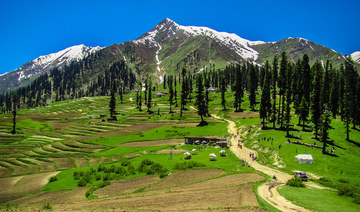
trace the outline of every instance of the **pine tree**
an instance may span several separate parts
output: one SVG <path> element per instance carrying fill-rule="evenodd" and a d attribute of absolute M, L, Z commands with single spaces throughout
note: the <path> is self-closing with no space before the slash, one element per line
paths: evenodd
<path fill-rule="evenodd" d="M 249 91 L 250 89 L 249 96 L 250 106 L 251 110 L 255 110 L 256 100 L 256 93 L 258 85 L 257 77 L 254 65 L 252 64 L 250 65 L 249 82 Z"/>
<path fill-rule="evenodd" d="M 204 119 L 203 117 L 207 115 L 206 104 L 205 100 L 203 83 L 202 74 L 198 74 L 196 77 L 196 86 L 197 90 L 196 93 L 196 97 L 195 106 L 197 106 L 198 114 L 200 117 L 201 115 L 201 121 L 199 125 L 197 126 L 204 126 L 208 124 Z"/>
<path fill-rule="evenodd" d="M 16 93 L 13 96 L 12 100 L 13 112 L 13 125 L 12 134 L 16 134 L 16 120 L 17 110 L 16 112 L 17 108 L 18 96 Z"/>
<path fill-rule="evenodd" d="M 279 102 L 278 119 L 278 123 L 280 123 L 280 128 L 284 127 L 283 126 L 283 116 L 285 108 L 285 95 L 287 84 L 287 67 L 288 65 L 286 52 L 283 51 L 281 55 L 280 69 L 279 80 L 278 78 L 279 96 Z"/>
<path fill-rule="evenodd" d="M 234 96 L 235 96 L 234 106 L 235 110 L 235 112 L 239 112 L 242 111 L 241 108 L 243 94 L 242 81 L 242 74 L 240 68 L 241 67 L 236 67 L 235 86 L 234 85 L 235 92 Z"/>
<path fill-rule="evenodd" d="M 115 93 L 116 89 L 116 85 L 114 81 L 112 83 L 111 95 L 109 104 L 110 116 L 111 118 L 116 120 L 115 112 L 116 104 Z"/>
<path fill-rule="evenodd" d="M 151 79 L 149 79 L 148 82 L 148 91 L 147 106 L 148 110 L 146 111 L 149 113 L 154 113 L 149 109 L 151 108 L 152 98 L 152 88 L 151 90 L 152 84 Z"/>
<path fill-rule="evenodd" d="M 338 114 L 339 102 L 339 78 L 338 80 L 339 74 L 335 72 L 333 72 L 332 81 L 330 91 L 330 99 L 329 106 L 334 119 L 335 119 L 337 114 Z"/>
<path fill-rule="evenodd" d="M 286 125 L 287 137 L 291 136 L 289 134 L 289 133 L 291 118 L 290 110 L 290 106 L 292 102 L 292 88 L 291 84 L 292 78 L 292 67 L 289 62 L 288 66 L 286 76 L 287 74 L 287 79 L 285 91 L 286 98 L 286 102 L 285 117 Z"/>
<path fill-rule="evenodd" d="M 273 127 L 275 130 L 276 116 L 276 87 L 278 75 L 278 60 L 276 55 L 274 56 L 273 65 L 272 80 L 273 80 L 272 84 L 273 98 L 273 109 L 272 113 L 273 117 L 272 122 L 273 120 Z"/>
<path fill-rule="evenodd" d="M 225 95 L 227 88 L 226 82 L 224 74 L 220 74 L 220 83 L 221 99 L 221 105 L 223 106 L 223 110 L 226 110 L 226 100 Z"/>
<path fill-rule="evenodd" d="M 320 135 L 320 140 L 323 144 L 322 150 L 322 154 L 325 154 L 326 152 L 327 141 L 329 133 L 328 131 L 331 129 L 330 125 L 331 121 L 330 116 L 331 118 L 331 113 L 329 112 L 325 112 L 321 117 Z"/>
<path fill-rule="evenodd" d="M 122 105 L 123 102 L 123 89 L 122 84 L 120 84 L 119 91 L 120 101 Z"/>
<path fill-rule="evenodd" d="M 270 95 L 271 74 L 269 69 L 270 69 L 268 61 L 266 61 L 264 69 L 264 80 L 262 88 L 262 92 L 260 105 L 260 109 L 259 114 L 260 112 L 260 118 L 264 119 L 263 120 L 263 128 L 266 128 L 265 121 L 265 119 L 268 119 L 269 114 L 271 111 L 271 100 L 270 98 L 271 94 Z"/>
<path fill-rule="evenodd" d="M 176 75 L 174 75 L 174 95 L 175 107 L 178 107 L 177 98 L 177 84 Z"/>
<path fill-rule="evenodd" d="M 314 74 L 315 74 L 313 82 L 313 89 L 311 95 L 311 100 L 310 104 L 311 108 L 311 119 L 313 123 L 315 126 L 315 139 L 319 138 L 318 137 L 318 132 L 320 124 L 322 111 L 322 102 L 323 104 L 322 97 L 322 82 L 323 74 L 322 76 L 323 71 L 322 67 L 319 61 L 317 61 L 313 66 Z"/>
<path fill-rule="evenodd" d="M 168 76 L 168 81 L 167 79 L 169 91 L 169 101 L 170 109 L 170 113 L 173 113 L 172 109 L 172 105 L 174 104 L 173 100 L 174 96 L 173 85 L 173 76 Z"/>
<path fill-rule="evenodd" d="M 300 120 L 304 121 L 303 122 L 303 127 L 302 129 L 304 132 L 305 128 L 305 122 L 307 122 L 307 118 L 309 114 L 309 108 L 308 110 L 309 105 L 308 104 L 308 100 L 307 102 L 305 98 L 303 95 L 299 108 L 300 113 L 299 116 Z"/>
<path fill-rule="evenodd" d="M 182 83 L 181 81 L 182 85 L 181 95 L 180 110 L 180 117 L 182 117 L 183 110 L 185 109 L 187 94 L 188 91 L 186 78 L 186 69 L 184 68 L 183 67 L 181 75 L 182 77 Z"/>

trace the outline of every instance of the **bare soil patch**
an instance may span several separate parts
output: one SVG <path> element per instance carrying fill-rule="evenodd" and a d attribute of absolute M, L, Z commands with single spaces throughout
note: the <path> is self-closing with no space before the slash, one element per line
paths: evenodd
<path fill-rule="evenodd" d="M 4 167 L 0 166 L 0 177 L 2 177 L 9 176 L 12 172 L 12 170 Z M 1 185 L 0 187 L 1 189 Z"/>
<path fill-rule="evenodd" d="M 259 117 L 259 113 L 257 112 L 243 111 L 245 112 L 237 112 L 229 113 L 229 116 L 232 118 L 257 118 Z"/>
<path fill-rule="evenodd" d="M 175 144 L 179 144 L 184 143 L 184 139 L 182 138 L 180 139 L 169 139 L 157 140 L 147 141 L 131 142 L 120 144 L 120 146 L 135 147 L 142 147 L 157 146 L 168 145 Z"/>
<path fill-rule="evenodd" d="M 0 191 L 0 195 L 8 194 L 7 193 L 7 191 L 12 187 L 22 178 L 24 177 L 22 176 L 15 176 L 17 177 L 1 178 L 0 179 L 0 186 L 1 190 Z"/>
<path fill-rule="evenodd" d="M 157 184 L 151 186 L 148 190 L 156 190 L 173 187 L 177 186 L 181 186 L 201 180 L 203 180 L 219 176 L 226 173 L 225 171 L 218 169 L 195 169 L 193 170 L 179 171 L 170 175 L 163 180 Z"/>
<path fill-rule="evenodd" d="M 100 189 L 95 191 L 94 194 L 99 196 L 101 199 L 101 197 L 105 197 L 116 196 L 122 194 L 130 193 L 134 191 L 154 183 L 160 180 L 159 176 L 157 175 L 152 175 L 154 176 L 149 176 L 134 178 L 130 179 L 113 181 L 109 186 Z"/>
<path fill-rule="evenodd" d="M 76 163 L 76 165 L 78 168 L 81 167 L 86 167 L 88 164 L 88 160 L 84 158 L 80 157 L 76 158 L 74 158 Z"/>
<path fill-rule="evenodd" d="M 74 163 L 72 159 L 70 158 L 53 158 L 53 159 L 57 165 L 57 169 L 61 170 L 65 169 L 69 169 L 74 168 Z"/>
<path fill-rule="evenodd" d="M 243 208 L 243 206 L 259 206 L 255 195 L 252 189 L 253 185 L 244 185 L 244 186 L 225 188 L 221 188 L 208 190 L 190 191 L 171 193 L 165 191 L 156 193 L 150 193 L 148 196 L 147 193 L 116 197 L 105 199 L 100 199 L 74 204 L 67 204 L 55 206 L 55 207 L 60 208 L 76 210 L 90 210 L 94 208 L 99 208 L 102 210 L 109 210 L 115 208 L 123 210 L 145 210 L 173 211 L 198 210 L 207 210 L 211 208 L 215 209 L 222 208 L 227 211 L 231 210 L 234 211 L 251 211 L 251 208 Z"/>
<path fill-rule="evenodd" d="M 41 172 L 54 171 L 54 163 L 50 162 L 46 162 L 34 159 L 28 158 L 26 159 L 37 164 L 40 166 L 40 170 Z"/>
<path fill-rule="evenodd" d="M 170 154 L 170 153 L 174 154 L 183 153 L 187 151 L 188 150 L 178 149 L 170 150 L 172 149 L 168 150 L 170 149 L 166 150 L 161 150 L 156 153 L 157 154 Z"/>
<path fill-rule="evenodd" d="M 39 208 L 41 208 L 44 203 L 48 202 L 52 204 L 55 203 L 64 203 L 81 201 L 86 199 L 85 196 L 85 192 L 89 189 L 85 187 L 83 188 L 77 188 L 72 190 L 64 191 L 60 191 L 44 192 L 30 196 L 27 196 L 10 202 L 12 203 L 25 205 L 32 204 L 39 204 Z M 56 207 L 54 208 L 58 208 L 60 207 Z M 80 210 L 82 209 L 77 209 Z"/>
<path fill-rule="evenodd" d="M 4 190 L 2 194 L 10 195 L 17 194 L 21 194 L 30 193 L 41 190 L 48 182 L 48 179 L 52 176 L 54 176 L 60 172 L 50 172 L 46 173 L 42 173 L 29 175 L 24 176 L 19 179 L 20 178 L 13 178 L 12 180 L 8 180 L 16 183 L 12 185 L 5 191 Z"/>
<path fill-rule="evenodd" d="M 89 160 L 89 164 L 90 166 L 94 166 L 99 164 L 99 158 L 95 157 L 90 157 Z"/>
<path fill-rule="evenodd" d="M 177 187 L 170 190 L 176 191 L 191 190 L 193 190 L 210 189 L 227 187 L 239 185 L 252 182 L 256 182 L 265 180 L 266 179 L 262 176 L 258 174 L 254 173 L 241 173 L 239 174 L 231 175 L 220 178 L 215 179 L 202 182 L 185 186 L 181 187 Z"/>
<path fill-rule="evenodd" d="M 136 157 L 142 154 L 136 153 L 132 153 L 124 155 L 125 158 L 131 158 Z"/>

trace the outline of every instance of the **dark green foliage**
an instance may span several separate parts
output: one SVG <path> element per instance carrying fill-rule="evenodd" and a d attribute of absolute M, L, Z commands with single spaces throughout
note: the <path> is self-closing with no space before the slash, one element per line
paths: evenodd
<path fill-rule="evenodd" d="M 43 207 L 41 208 L 44 210 L 52 210 L 53 209 L 50 203 L 44 203 Z"/>
<path fill-rule="evenodd" d="M 239 112 L 243 110 L 241 110 L 241 105 L 243 101 L 242 99 L 244 94 L 243 88 L 242 85 L 242 73 L 240 69 L 240 66 L 236 66 L 235 79 L 234 92 L 235 90 L 234 97 L 235 97 L 234 104 L 235 112 Z"/>
<path fill-rule="evenodd" d="M 50 176 L 49 182 L 52 182 L 57 181 L 57 177 L 56 176 L 52 176 L 51 178 Z"/>
<path fill-rule="evenodd" d="M 360 195 L 359 194 L 355 194 L 357 195 L 354 195 L 354 198 L 353 203 L 358 204 L 360 204 Z"/>
<path fill-rule="evenodd" d="M 265 127 L 265 119 L 268 119 L 270 115 L 271 111 L 270 87 L 271 81 L 271 74 L 269 68 L 270 68 L 269 65 L 268 61 L 266 61 L 265 66 L 263 70 L 264 75 L 264 79 L 262 88 L 262 92 L 260 105 L 260 109 L 259 114 L 260 112 L 260 118 L 264 119 L 263 120 L 263 127 Z"/>
<path fill-rule="evenodd" d="M 224 73 L 219 73 L 220 77 L 220 83 L 221 99 L 221 105 L 222 105 L 224 110 L 226 110 L 226 103 L 225 94 L 227 90 L 227 86 L 225 78 Z"/>
<path fill-rule="evenodd" d="M 323 110 L 322 89 L 323 85 L 322 87 L 323 70 L 321 65 L 319 61 L 317 61 L 312 68 L 314 73 L 313 86 L 312 84 L 313 89 L 310 96 L 311 100 L 310 104 L 311 108 L 311 119 L 313 123 L 315 126 L 315 139 L 317 139 L 318 135 L 319 125 L 320 127 L 321 115 Z"/>
<path fill-rule="evenodd" d="M 276 92 L 278 73 L 278 60 L 276 54 L 274 57 L 273 63 L 272 80 L 272 92 L 273 104 L 272 117 L 273 127 L 275 130 L 276 116 Z"/>
<path fill-rule="evenodd" d="M 249 98 L 251 111 L 255 109 L 256 101 L 256 94 L 258 86 L 258 81 L 257 74 L 255 68 L 256 67 L 252 64 L 251 63 L 249 70 L 250 68 L 249 79 Z"/>
<path fill-rule="evenodd" d="M 169 76 L 168 79 L 167 83 L 168 81 L 169 94 L 169 99 L 170 113 L 173 113 L 172 108 L 173 103 L 174 105 L 174 97 L 173 82 L 173 76 Z"/>
<path fill-rule="evenodd" d="M 286 185 L 294 187 L 305 187 L 304 183 L 303 182 L 302 178 L 298 177 L 294 177 L 287 181 Z"/>
<path fill-rule="evenodd" d="M 201 115 L 201 123 L 198 125 L 201 126 L 207 125 L 207 122 L 203 120 L 205 119 L 203 117 L 207 115 L 207 110 L 208 112 L 206 101 L 205 102 L 204 90 L 202 74 L 198 74 L 196 77 L 196 89 L 197 87 L 196 95 L 196 99 L 195 106 L 197 106 L 198 112 L 197 112 L 200 117 Z"/>
<path fill-rule="evenodd" d="M 186 161 L 181 163 L 177 163 L 174 165 L 174 169 L 181 170 L 191 169 L 194 168 L 204 167 L 206 166 L 205 164 L 194 161 L 190 161 L 188 162 Z"/>
<path fill-rule="evenodd" d="M 328 132 L 330 129 L 331 117 L 331 113 L 327 111 L 321 116 L 320 125 L 320 139 L 322 143 L 323 141 L 322 153 L 324 154 L 326 153 L 326 149 L 329 132 Z"/>
<path fill-rule="evenodd" d="M 337 186 L 338 191 L 338 195 L 341 196 L 345 196 L 354 197 L 355 191 L 355 189 L 351 187 L 343 185 L 338 185 L 340 186 Z"/>
<path fill-rule="evenodd" d="M 138 168 L 138 171 L 141 172 L 145 173 L 149 175 L 158 174 L 160 175 L 160 178 L 164 177 L 168 175 L 168 170 L 161 165 L 162 164 L 154 163 L 153 161 L 146 159 L 142 161 Z"/>
<path fill-rule="evenodd" d="M 349 183 L 349 180 L 341 178 L 338 180 L 338 181 L 342 183 Z"/>
<path fill-rule="evenodd" d="M 115 118 L 115 116 L 116 110 L 115 112 L 116 105 L 116 101 L 115 96 L 116 86 L 115 82 L 112 82 L 112 84 L 111 95 L 109 104 L 110 116 L 111 118 Z"/>
<path fill-rule="evenodd" d="M 16 117 L 17 111 L 16 113 L 17 108 L 17 104 L 18 98 L 17 100 L 17 95 L 16 93 L 13 97 L 12 103 L 13 107 L 13 127 L 11 132 L 12 134 L 16 134 Z"/>

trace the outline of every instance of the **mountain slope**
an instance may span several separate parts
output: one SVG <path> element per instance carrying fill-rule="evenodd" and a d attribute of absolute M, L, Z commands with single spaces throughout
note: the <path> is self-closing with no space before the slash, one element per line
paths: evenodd
<path fill-rule="evenodd" d="M 20 86 L 25 85 L 32 81 L 32 80 L 54 68 L 61 68 L 65 66 L 70 64 L 71 62 L 75 62 L 103 48 L 99 47 L 100 46 L 95 47 L 88 47 L 82 44 L 80 45 L 70 47 L 58 52 L 43 56 L 38 57 L 38 58 L 23 65 L 19 68 L 11 72 L 5 74 L 1 76 L 0 81 L 0 94 L 6 90 L 11 88 Z"/>
<path fill-rule="evenodd" d="M 61 68 L 75 61 L 83 60 L 79 64 L 84 66 L 81 77 L 86 76 L 81 79 L 81 87 L 85 87 L 99 75 L 104 73 L 113 63 L 125 61 L 127 67 L 136 73 L 138 79 L 143 79 L 150 75 L 155 75 L 158 82 L 161 82 L 165 74 L 179 73 L 182 68 L 195 71 L 202 70 L 207 67 L 225 68 L 229 64 L 248 62 L 262 65 L 266 60 L 272 60 L 275 55 L 280 55 L 282 51 L 287 52 L 289 61 L 295 62 L 305 54 L 309 55 L 311 64 L 318 60 L 324 63 L 328 60 L 337 68 L 344 62 L 344 56 L 328 48 L 302 38 L 288 38 L 275 42 L 251 41 L 244 39 L 233 33 L 221 32 L 205 27 L 187 26 L 182 26 L 167 18 L 135 40 L 109 46 L 104 48 L 96 47 L 87 47 L 83 45 L 75 46 L 66 49 L 60 52 L 40 57 L 25 64 L 15 71 L 0 76 L 0 93 L 8 89 L 26 85 L 28 84 L 41 74 L 46 73 L 53 68 Z M 360 58 L 359 54 L 354 53 L 353 58 Z"/>
<path fill-rule="evenodd" d="M 326 63 L 327 60 L 331 61 L 335 67 L 339 67 L 342 62 L 344 62 L 344 57 L 342 54 L 338 53 L 333 50 L 323 46 L 307 40 L 303 38 L 289 38 L 284 39 L 277 42 L 272 42 L 251 46 L 259 52 L 259 58 L 255 61 L 261 64 L 264 64 L 266 60 L 272 61 L 274 55 L 280 56 L 281 52 L 286 51 L 287 55 L 289 61 L 295 62 L 299 59 L 301 59 L 304 54 L 308 55 L 310 59 L 310 63 L 314 63 L 316 61 L 322 61 L 322 63 Z"/>
<path fill-rule="evenodd" d="M 352 52 L 351 56 L 354 61 L 359 64 L 360 64 L 360 51 L 357 51 L 353 53 Z"/>

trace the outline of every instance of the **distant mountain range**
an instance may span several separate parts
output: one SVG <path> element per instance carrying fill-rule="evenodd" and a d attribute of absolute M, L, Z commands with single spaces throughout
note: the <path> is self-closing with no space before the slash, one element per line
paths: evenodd
<path fill-rule="evenodd" d="M 97 70 L 87 70 L 89 76 L 95 77 L 103 71 L 103 68 L 110 67 L 112 63 L 124 60 L 128 67 L 133 69 L 140 77 L 144 74 L 152 74 L 157 76 L 159 83 L 166 73 L 173 73 L 183 67 L 190 69 L 201 70 L 213 64 L 218 68 L 223 68 L 228 65 L 234 63 L 250 62 L 261 65 L 267 60 L 272 60 L 275 55 L 279 55 L 283 51 L 287 52 L 289 60 L 294 62 L 301 58 L 304 54 L 309 54 L 311 64 L 318 60 L 324 64 L 329 59 L 335 67 L 339 67 L 344 61 L 344 56 L 331 49 L 307 40 L 303 38 L 288 38 L 275 42 L 251 41 L 244 39 L 233 33 L 219 32 L 206 27 L 186 26 L 182 26 L 167 18 L 134 41 L 128 41 L 121 44 L 114 44 L 108 47 L 89 47 L 82 45 L 73 46 L 59 52 L 40 57 L 23 65 L 19 68 L 13 71 L 0 76 L 0 93 L 21 86 L 26 86 L 43 73 L 47 73 L 54 68 L 62 68 L 66 65 L 86 59 L 88 63 L 96 64 Z M 360 65 L 360 52 L 355 52 L 350 56 Z M 91 77 L 86 79 L 91 81 Z"/>

